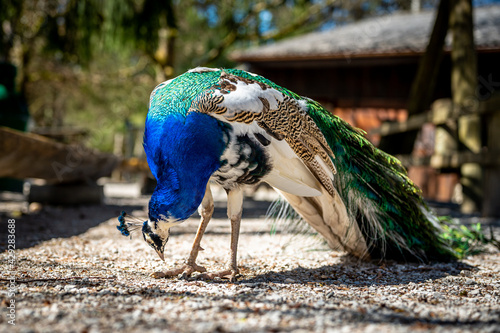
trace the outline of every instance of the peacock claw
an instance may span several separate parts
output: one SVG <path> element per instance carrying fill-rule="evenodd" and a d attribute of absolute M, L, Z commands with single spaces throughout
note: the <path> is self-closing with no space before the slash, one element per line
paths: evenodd
<path fill-rule="evenodd" d="M 155 272 L 154 272 L 149 275 L 149 276 L 154 278 L 157 279 L 167 277 L 168 275 L 163 272 L 159 271 Z"/>
<path fill-rule="evenodd" d="M 188 264 L 176 269 L 168 270 L 163 272 L 159 271 L 151 273 L 150 276 L 156 279 L 162 278 L 169 277 L 179 276 L 179 274 L 183 274 L 181 276 L 182 279 L 186 279 L 191 276 L 192 272 L 198 272 L 202 273 L 206 272 L 206 269 L 202 266 L 200 266 L 196 264 Z"/>
<path fill-rule="evenodd" d="M 228 279 L 230 283 L 231 282 L 236 282 L 237 278 L 239 275 L 239 270 L 229 269 L 228 270 L 224 270 L 219 272 L 207 273 L 203 273 L 199 276 L 205 279 L 212 280 L 216 278 Z"/>

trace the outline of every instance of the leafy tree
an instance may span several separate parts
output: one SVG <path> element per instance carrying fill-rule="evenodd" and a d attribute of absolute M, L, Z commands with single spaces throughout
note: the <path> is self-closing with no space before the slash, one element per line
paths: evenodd
<path fill-rule="evenodd" d="M 91 145 L 107 150 L 112 149 L 112 134 L 117 131 L 126 131 L 125 119 L 141 127 L 146 112 L 148 95 L 157 83 L 197 65 L 231 67 L 235 65 L 227 56 L 233 49 L 262 44 L 372 15 L 380 15 L 390 11 L 408 8 L 408 1 L 396 0 L 345 1 L 339 0 L 266 0 L 261 1 L 239 0 L 106 0 L 1 0 L 0 5 L 0 60 L 14 63 L 18 68 L 18 87 L 21 94 L 26 97 L 36 126 L 52 126 L 75 125 L 91 130 Z M 423 1 L 429 5 L 433 1 Z"/>

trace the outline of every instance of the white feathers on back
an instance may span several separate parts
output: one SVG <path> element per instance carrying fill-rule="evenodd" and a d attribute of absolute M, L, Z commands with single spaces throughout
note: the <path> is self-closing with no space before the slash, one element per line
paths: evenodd
<path fill-rule="evenodd" d="M 264 107 L 261 98 L 267 100 L 271 109 L 277 108 L 277 101 L 283 101 L 283 95 L 276 90 L 271 88 L 264 90 L 256 83 L 249 84 L 240 80 L 234 85 L 237 89 L 227 94 L 224 94 L 219 90 L 214 93 L 215 96 L 223 95 L 224 99 L 220 106 L 227 108 L 227 112 L 223 114 L 226 119 L 232 119 L 237 113 L 242 112 L 261 113 Z"/>
<path fill-rule="evenodd" d="M 220 71 L 220 69 L 216 68 L 212 68 L 204 67 L 198 66 L 200 67 L 193 68 L 189 70 L 188 69 L 188 73 L 202 73 L 207 72 Z"/>

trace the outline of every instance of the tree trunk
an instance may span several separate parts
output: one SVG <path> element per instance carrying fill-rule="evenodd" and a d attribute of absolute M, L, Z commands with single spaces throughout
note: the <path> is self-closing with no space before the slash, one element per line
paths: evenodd
<path fill-rule="evenodd" d="M 156 50 L 150 54 L 151 59 L 157 64 L 158 68 L 156 81 L 163 81 L 170 77 L 174 76 L 175 46 L 178 33 L 178 29 L 173 5 L 171 0 L 166 0 L 159 8 L 156 3 L 154 9 L 149 8 L 147 12 L 151 15 L 150 10 L 162 10 L 159 18 L 158 43 Z M 151 0 L 152 4 L 155 0 Z"/>
<path fill-rule="evenodd" d="M 481 136 L 481 118 L 479 114 L 474 114 L 478 106 L 478 101 L 475 95 L 477 84 L 477 60 L 473 37 L 473 9 L 471 0 L 451 0 L 450 27 L 453 36 L 451 56 L 452 62 L 451 84 L 452 96 L 455 112 L 466 112 L 470 113 L 459 118 L 458 125 L 458 134 L 461 150 L 479 153 L 482 147 Z M 483 170 L 479 164 L 467 163 L 461 166 L 461 182 L 463 190 L 463 202 L 461 207 L 462 213 L 473 213 L 481 210 L 483 183 Z"/>
<path fill-rule="evenodd" d="M 178 29 L 173 5 L 171 0 L 167 0 L 165 4 L 167 8 L 167 12 L 166 23 L 167 27 L 166 46 L 167 58 L 165 63 L 163 67 L 165 73 L 168 78 L 174 76 L 175 44 L 178 33 Z"/>

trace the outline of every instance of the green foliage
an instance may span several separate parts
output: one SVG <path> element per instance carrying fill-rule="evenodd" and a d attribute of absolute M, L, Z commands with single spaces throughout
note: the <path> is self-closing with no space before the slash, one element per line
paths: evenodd
<path fill-rule="evenodd" d="M 150 0 L 1 0 L 0 5 L 0 59 L 14 64 L 19 68 L 18 89 L 26 98 L 36 126 L 43 127 L 77 126 L 90 130 L 90 144 L 98 149 L 111 150 L 113 132 L 126 131 L 124 123 L 127 118 L 138 126 L 142 125 L 150 91 L 160 82 L 195 66 L 232 67 L 236 64 L 226 57 L 233 49 L 261 44 L 317 29 L 328 23 L 335 24 L 404 7 L 403 1 L 371 0 L 365 3 L 330 0 L 266 0 L 262 1 L 242 0 L 168 0 L 164 1 Z"/>
<path fill-rule="evenodd" d="M 498 241 L 496 241 L 492 235 L 488 240 L 483 231 L 480 223 L 474 224 L 469 227 L 461 225 L 450 217 L 444 216 L 438 218 L 443 230 L 441 237 L 449 242 L 452 249 L 457 253 L 459 258 L 462 259 L 470 255 L 478 254 L 484 251 L 485 245 L 492 244 L 498 247 Z"/>

